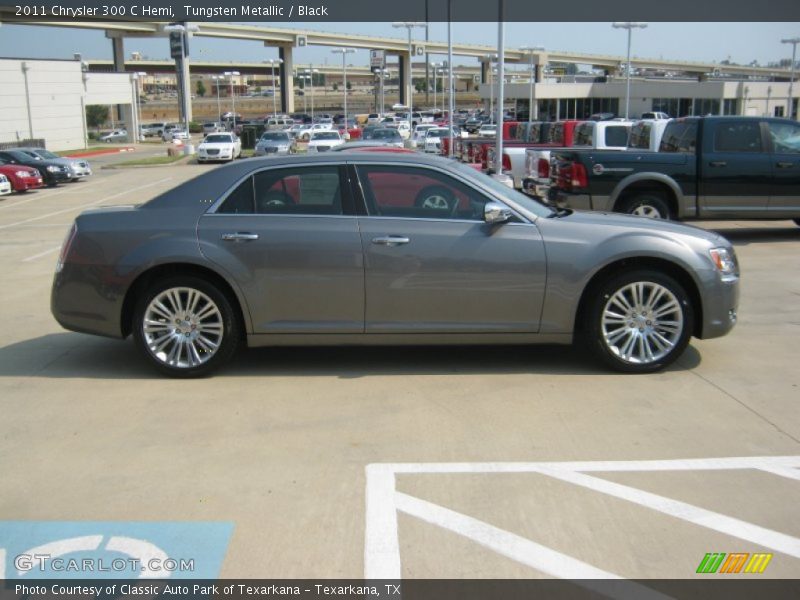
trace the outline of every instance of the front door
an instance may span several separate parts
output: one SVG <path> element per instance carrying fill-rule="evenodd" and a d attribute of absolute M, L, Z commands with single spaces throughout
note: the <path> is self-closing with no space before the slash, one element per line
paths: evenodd
<path fill-rule="evenodd" d="M 483 222 L 484 204 L 491 199 L 479 191 L 447 174 L 432 168 L 404 166 L 363 165 L 356 168 L 369 215 L 358 218 L 365 255 L 365 281 L 366 295 L 365 328 L 368 333 L 529 333 L 538 332 L 546 278 L 546 263 L 542 238 L 535 224 L 519 222 L 490 226 Z"/>

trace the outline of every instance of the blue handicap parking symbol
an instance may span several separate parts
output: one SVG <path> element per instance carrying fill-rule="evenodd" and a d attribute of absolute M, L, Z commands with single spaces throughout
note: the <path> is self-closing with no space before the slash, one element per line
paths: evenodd
<path fill-rule="evenodd" d="M 41 521 L 0 521 L 0 579 L 47 578 L 72 579 L 119 578 L 177 578 L 218 579 L 234 524 L 226 522 L 126 522 L 122 521 L 76 522 Z"/>

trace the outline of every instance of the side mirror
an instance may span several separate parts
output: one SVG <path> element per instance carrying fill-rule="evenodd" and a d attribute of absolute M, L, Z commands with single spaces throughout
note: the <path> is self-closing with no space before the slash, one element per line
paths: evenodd
<path fill-rule="evenodd" d="M 489 224 L 500 224 L 508 221 L 513 217 L 511 210 L 499 203 L 495 202 L 487 202 L 484 207 L 484 221 Z"/>

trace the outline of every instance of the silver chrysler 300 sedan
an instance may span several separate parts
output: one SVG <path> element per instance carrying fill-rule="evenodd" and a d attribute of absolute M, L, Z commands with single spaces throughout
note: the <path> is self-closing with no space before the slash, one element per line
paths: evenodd
<path fill-rule="evenodd" d="M 674 223 L 629 216 L 552 210 L 461 163 L 415 154 L 355 153 L 248 160 L 210 171 L 138 206 L 98 208 L 79 215 L 69 232 L 58 261 L 52 292 L 52 312 L 60 324 L 71 330 L 119 338 L 131 335 L 147 360 L 167 375 L 189 377 L 207 374 L 227 361 L 239 346 L 381 344 L 571 343 L 578 340 L 614 369 L 638 374 L 663 368 L 681 355 L 690 337 L 711 338 L 726 334 L 735 325 L 740 274 L 731 244 L 717 234 Z"/>

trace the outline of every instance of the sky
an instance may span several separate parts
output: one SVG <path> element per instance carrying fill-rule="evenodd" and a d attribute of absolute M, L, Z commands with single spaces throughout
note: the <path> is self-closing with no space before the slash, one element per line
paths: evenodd
<path fill-rule="evenodd" d="M 781 44 L 780 39 L 800 36 L 800 23 L 685 23 L 651 22 L 646 29 L 633 31 L 632 56 L 709 62 L 727 60 L 746 65 L 755 59 L 760 64 L 791 58 L 791 45 Z M 102 32 L 63 28 L 35 27 L 5 24 L 0 29 L 0 57 L 23 58 L 71 58 L 77 51 L 86 59 L 111 59 L 111 43 Z M 549 50 L 569 51 L 624 56 L 626 49 L 626 31 L 612 28 L 610 23 L 506 23 L 506 47 L 542 46 Z M 192 58 L 199 60 L 257 62 L 277 57 L 277 48 L 268 48 L 257 42 L 194 37 L 190 48 Z M 334 32 L 393 37 L 407 39 L 406 30 L 395 29 L 388 23 L 321 23 L 303 24 L 303 28 Z M 496 23 L 452 23 L 453 41 L 497 45 L 498 28 Z M 129 38 L 125 40 L 125 55 L 138 50 L 151 59 L 167 59 L 169 52 L 166 38 Z M 294 63 L 339 64 L 327 47 L 295 48 Z M 447 41 L 447 23 L 430 23 L 429 39 Z M 350 56 L 349 64 L 367 65 L 369 58 L 366 49 Z M 474 64 L 475 58 L 455 57 L 454 64 Z M 423 29 L 415 29 L 413 38 L 423 41 L 425 33 Z M 432 56 L 431 60 L 440 60 L 445 57 Z"/>

